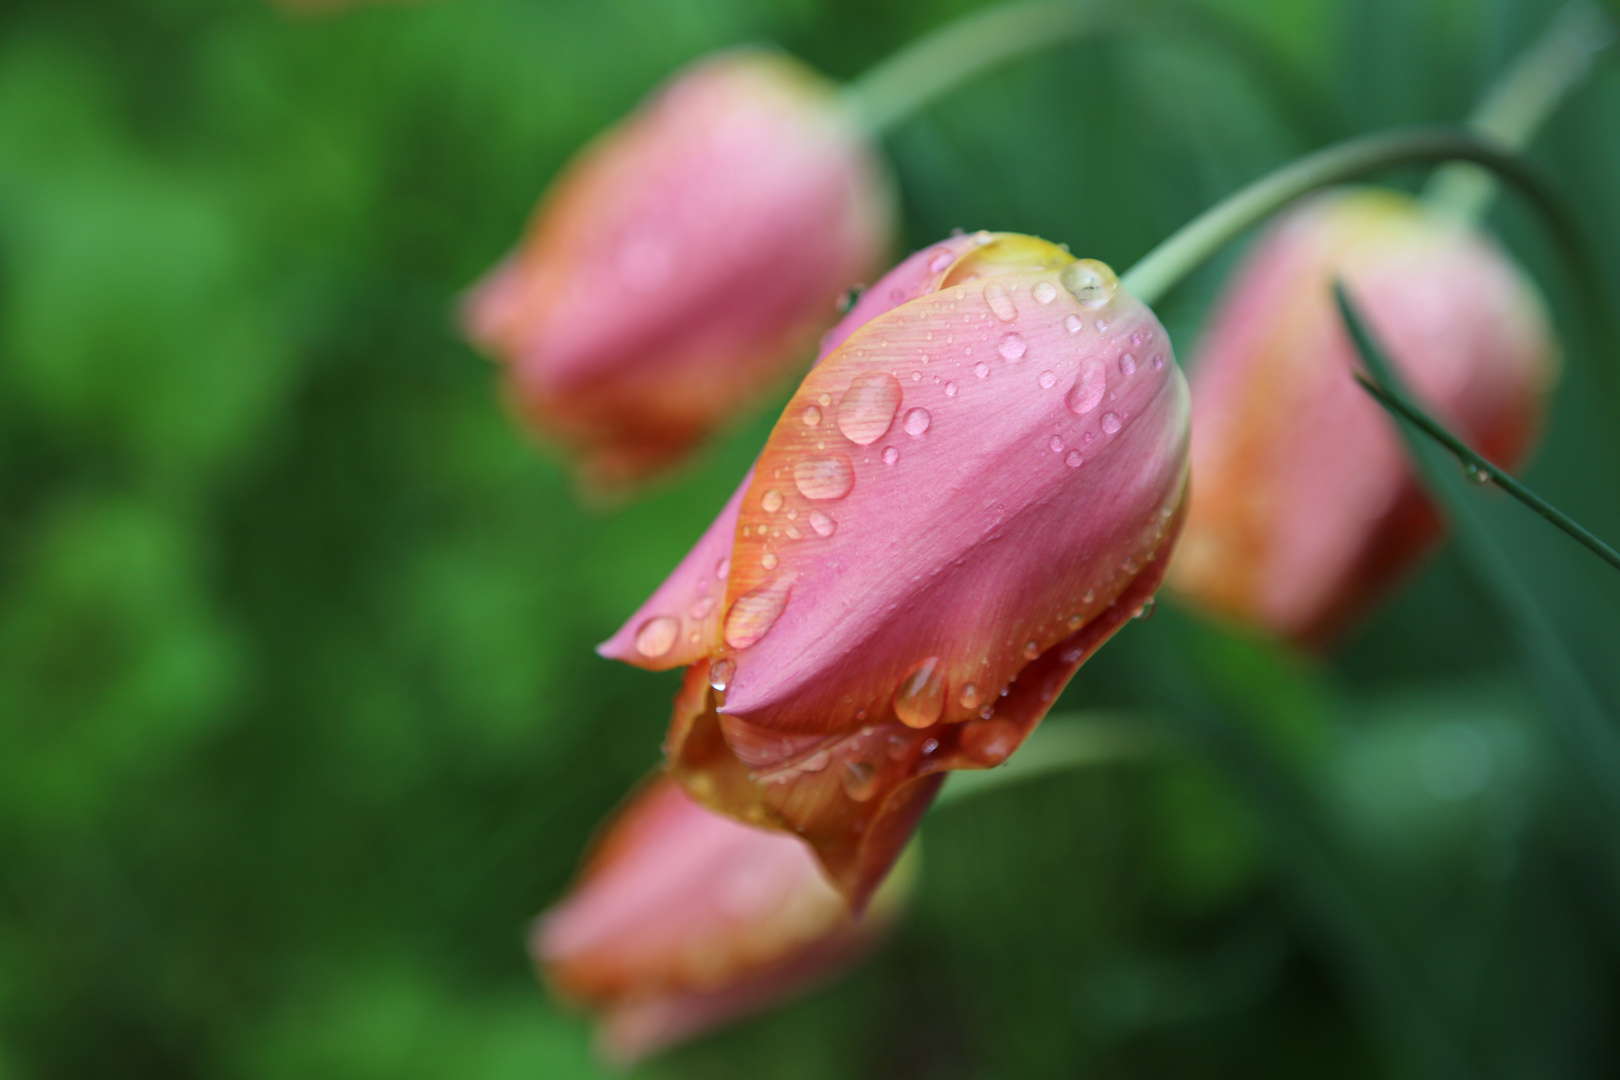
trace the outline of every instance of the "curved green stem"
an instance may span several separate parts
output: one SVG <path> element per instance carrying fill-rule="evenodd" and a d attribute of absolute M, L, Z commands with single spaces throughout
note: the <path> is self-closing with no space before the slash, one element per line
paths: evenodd
<path fill-rule="evenodd" d="M 1536 175 L 1521 160 L 1466 133 L 1450 129 L 1404 129 L 1350 139 L 1305 156 L 1236 192 L 1177 231 L 1121 276 L 1121 283 L 1150 307 L 1227 244 L 1289 203 L 1311 192 L 1404 165 L 1466 160 L 1483 166 L 1517 186 L 1542 212 L 1562 241 L 1579 250 L 1578 236 L 1559 205 Z"/>
<path fill-rule="evenodd" d="M 1561 9 L 1546 32 L 1519 57 L 1484 97 L 1467 124 L 1477 136 L 1505 150 L 1523 150 L 1565 96 L 1589 74 L 1594 57 L 1614 41 L 1615 29 L 1611 18 L 1592 0 L 1574 0 Z M 1483 214 L 1497 190 L 1493 176 L 1476 166 L 1456 163 L 1436 172 L 1422 195 L 1432 208 L 1464 222 L 1476 220 Z"/>

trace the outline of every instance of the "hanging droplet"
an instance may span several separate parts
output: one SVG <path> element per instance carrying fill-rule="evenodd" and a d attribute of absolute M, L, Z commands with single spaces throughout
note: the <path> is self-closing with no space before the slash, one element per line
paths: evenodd
<path fill-rule="evenodd" d="M 1464 472 L 1467 479 L 1474 484 L 1484 484 L 1493 479 L 1487 470 L 1472 462 L 1467 462 L 1464 467 Z"/>
<path fill-rule="evenodd" d="M 997 319 L 1003 322 L 1010 322 L 1018 318 L 1018 310 L 1013 300 L 1005 288 L 998 283 L 993 282 L 985 286 L 983 293 L 986 302 Z"/>
<path fill-rule="evenodd" d="M 1069 265 L 1060 274 L 1060 282 L 1080 303 L 1091 308 L 1101 307 L 1111 300 L 1118 286 L 1118 279 L 1107 265 L 1095 260 L 1083 259 Z"/>
<path fill-rule="evenodd" d="M 647 620 L 636 633 L 635 646 L 638 652 L 645 657 L 652 658 L 662 657 L 671 650 L 679 634 L 679 621 L 672 616 L 662 615 Z"/>
<path fill-rule="evenodd" d="M 873 373 L 856 377 L 839 402 L 836 419 L 837 426 L 846 438 L 858 445 L 868 445 L 876 441 L 889 430 L 902 399 L 901 385 L 895 377 L 887 373 Z"/>
<path fill-rule="evenodd" d="M 1070 411 L 1078 415 L 1085 415 L 1094 410 L 1100 403 L 1106 391 L 1107 375 L 1102 364 L 1093 359 L 1082 361 L 1079 374 L 1075 383 L 1065 397 L 1065 402 Z"/>
<path fill-rule="evenodd" d="M 768 513 L 775 513 L 782 509 L 784 502 L 784 497 L 780 491 L 773 489 L 765 493 L 761 501 L 762 508 Z"/>
<path fill-rule="evenodd" d="M 727 645 L 738 650 L 750 647 L 766 635 L 787 605 L 790 594 L 790 583 L 782 581 L 771 581 L 740 597 L 732 606 L 726 617 L 723 635 Z"/>
<path fill-rule="evenodd" d="M 796 488 L 807 498 L 819 501 L 836 500 L 846 497 L 854 485 L 854 471 L 849 459 L 841 455 L 831 455 L 826 457 L 800 459 L 794 466 L 794 479 Z"/>
<path fill-rule="evenodd" d="M 820 510 L 810 512 L 809 519 L 811 526 L 818 536 L 825 538 L 831 536 L 836 530 L 836 521 Z"/>
<path fill-rule="evenodd" d="M 969 722 L 962 732 L 960 746 L 965 753 L 979 764 L 986 766 L 999 765 L 1011 755 L 1018 745 L 1020 732 L 1019 726 L 1007 720 L 983 719 Z"/>
<path fill-rule="evenodd" d="M 929 428 L 931 421 L 931 414 L 924 408 L 915 408 L 907 412 L 903 422 L 903 427 L 907 434 L 916 437 L 923 435 Z"/>
<path fill-rule="evenodd" d="M 908 726 L 915 728 L 925 728 L 935 723 L 943 712 L 945 688 L 944 681 L 940 672 L 941 662 L 938 657 L 929 657 L 918 664 L 903 678 L 894 695 L 894 707 L 897 717 Z"/>
<path fill-rule="evenodd" d="M 721 658 L 711 663 L 708 674 L 709 683 L 712 689 L 719 692 L 724 692 L 735 675 L 737 664 L 729 658 Z"/>
<path fill-rule="evenodd" d="M 1033 287 L 1032 294 L 1038 302 L 1044 305 L 1053 301 L 1057 295 L 1057 288 L 1050 281 L 1041 281 Z"/>
<path fill-rule="evenodd" d="M 1156 608 L 1156 598 L 1150 597 L 1133 613 L 1133 619 L 1144 621 L 1152 618 Z"/>

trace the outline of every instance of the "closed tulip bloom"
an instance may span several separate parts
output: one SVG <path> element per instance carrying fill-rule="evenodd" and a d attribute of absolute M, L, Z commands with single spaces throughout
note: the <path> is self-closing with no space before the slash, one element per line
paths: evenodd
<path fill-rule="evenodd" d="M 626 1062 L 768 1006 L 844 968 L 877 943 L 890 926 L 909 888 L 911 876 L 903 867 L 884 885 L 864 919 L 854 918 L 805 845 L 795 838 L 741 823 L 696 804 L 678 785 L 663 775 L 644 787 L 610 825 L 570 894 L 537 921 L 532 941 L 533 956 L 549 982 L 561 996 L 584 1004 L 599 1013 L 599 1043 L 607 1056 Z"/>
<path fill-rule="evenodd" d="M 834 317 L 839 295 L 879 266 L 892 230 L 892 192 L 884 167 L 830 82 L 783 54 L 741 49 L 705 60 L 678 75 L 632 116 L 587 147 L 554 182 L 517 251 L 475 287 L 464 308 L 469 338 L 508 365 L 511 399 L 535 426 L 576 453 L 588 481 L 622 485 L 672 464 L 779 380 Z"/>
<path fill-rule="evenodd" d="M 674 574 L 600 652 L 651 669 L 687 667 L 666 746 L 673 774 L 699 799 L 738 818 L 795 832 L 813 846 L 834 882 L 857 910 L 891 864 L 948 770 L 999 765 L 1022 742 L 1081 663 L 1154 595 L 1179 526 L 1186 483 L 1188 400 L 1164 330 L 1149 310 L 1120 287 L 1109 268 L 1028 236 L 981 233 L 919 252 L 877 283 L 826 340 L 825 353 L 788 404 L 744 486 Z"/>
<path fill-rule="evenodd" d="M 1406 195 L 1384 190 L 1348 190 L 1316 198 L 1285 216 L 1260 240 L 1217 306 L 1192 375 L 1194 488 L 1187 529 L 1170 577 L 1172 589 L 1223 616 L 1308 644 L 1327 643 L 1436 541 L 1440 524 L 1408 464 L 1394 421 L 1352 380 L 1360 362 L 1331 296 L 1334 278 L 1341 279 L 1415 397 L 1486 457 L 1509 469 L 1521 463 L 1538 429 L 1547 392 L 1557 368 L 1556 347 L 1541 298 L 1507 255 L 1480 231 L 1431 213 Z"/>

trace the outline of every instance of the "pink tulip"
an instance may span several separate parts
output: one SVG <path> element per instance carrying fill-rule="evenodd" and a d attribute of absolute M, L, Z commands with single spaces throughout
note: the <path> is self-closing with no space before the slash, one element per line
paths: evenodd
<path fill-rule="evenodd" d="M 857 910 L 890 866 L 948 770 L 999 765 L 1023 741 L 1083 660 L 1153 596 L 1179 527 L 1186 482 L 1188 396 L 1162 326 L 1103 266 L 1031 237 L 982 233 L 919 252 L 883 278 L 827 338 L 827 355 L 807 376 L 778 422 L 745 486 L 663 586 L 600 652 L 650 669 L 687 666 L 666 746 L 673 772 L 700 801 L 745 820 L 792 831 L 811 843 L 834 882 Z"/>
<path fill-rule="evenodd" d="M 571 893 L 537 921 L 531 949 L 548 980 L 562 996 L 584 1003 L 600 1014 L 599 1041 L 607 1057 L 628 1062 L 772 1004 L 846 967 L 878 942 L 890 927 L 909 887 L 909 874 L 895 873 L 862 920 L 853 918 L 838 893 L 828 884 L 808 847 L 792 837 L 745 825 L 700 806 L 666 776 L 646 785 L 611 824 Z"/>
<path fill-rule="evenodd" d="M 1360 363 L 1331 298 L 1331 282 L 1339 276 L 1417 398 L 1486 457 L 1509 469 L 1521 463 L 1538 429 L 1548 388 L 1556 371 L 1556 348 L 1541 298 L 1505 253 L 1480 232 L 1431 214 L 1405 195 L 1383 190 L 1351 190 L 1316 198 L 1281 219 L 1257 245 L 1218 304 L 1192 376 L 1194 488 L 1187 529 L 1169 580 L 1178 593 L 1227 617 L 1306 643 L 1324 644 L 1390 586 L 1439 537 L 1438 519 L 1416 483 L 1393 423 L 1350 377 Z"/>
<path fill-rule="evenodd" d="M 787 372 L 834 315 L 836 301 L 849 285 L 877 268 L 892 233 L 892 193 L 884 168 L 830 82 L 785 55 L 757 49 L 728 52 L 682 71 L 628 120 L 596 139 L 555 180 L 518 250 L 477 285 L 464 308 L 467 333 L 475 343 L 509 364 L 511 398 L 536 426 L 577 453 L 587 479 L 607 486 L 634 481 L 676 462 L 717 427 L 735 419 Z"/>

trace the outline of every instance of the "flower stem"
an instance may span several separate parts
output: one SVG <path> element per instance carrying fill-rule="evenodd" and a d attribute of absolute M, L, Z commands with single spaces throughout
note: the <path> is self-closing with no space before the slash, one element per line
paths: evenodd
<path fill-rule="evenodd" d="M 1591 70 L 1593 58 L 1612 43 L 1616 32 L 1612 20 L 1593 0 L 1573 0 L 1560 9 L 1547 31 L 1520 56 L 1484 97 L 1468 122 L 1468 128 L 1481 138 L 1504 150 L 1516 151 L 1525 148 L 1568 92 L 1580 83 Z M 1434 210 L 1468 223 L 1481 217 L 1497 191 L 1494 178 L 1487 172 L 1471 164 L 1452 164 L 1436 172 L 1422 195 Z"/>
<path fill-rule="evenodd" d="M 1205 212 L 1153 249 L 1120 278 L 1124 287 L 1151 307 L 1225 245 L 1294 200 L 1313 191 L 1360 178 L 1398 166 L 1460 160 L 1480 164 L 1518 186 L 1546 214 L 1557 233 L 1570 232 L 1561 209 L 1535 175 L 1519 159 L 1467 133 L 1451 129 L 1422 128 L 1397 130 L 1349 139 L 1299 159 L 1246 186 Z"/>

